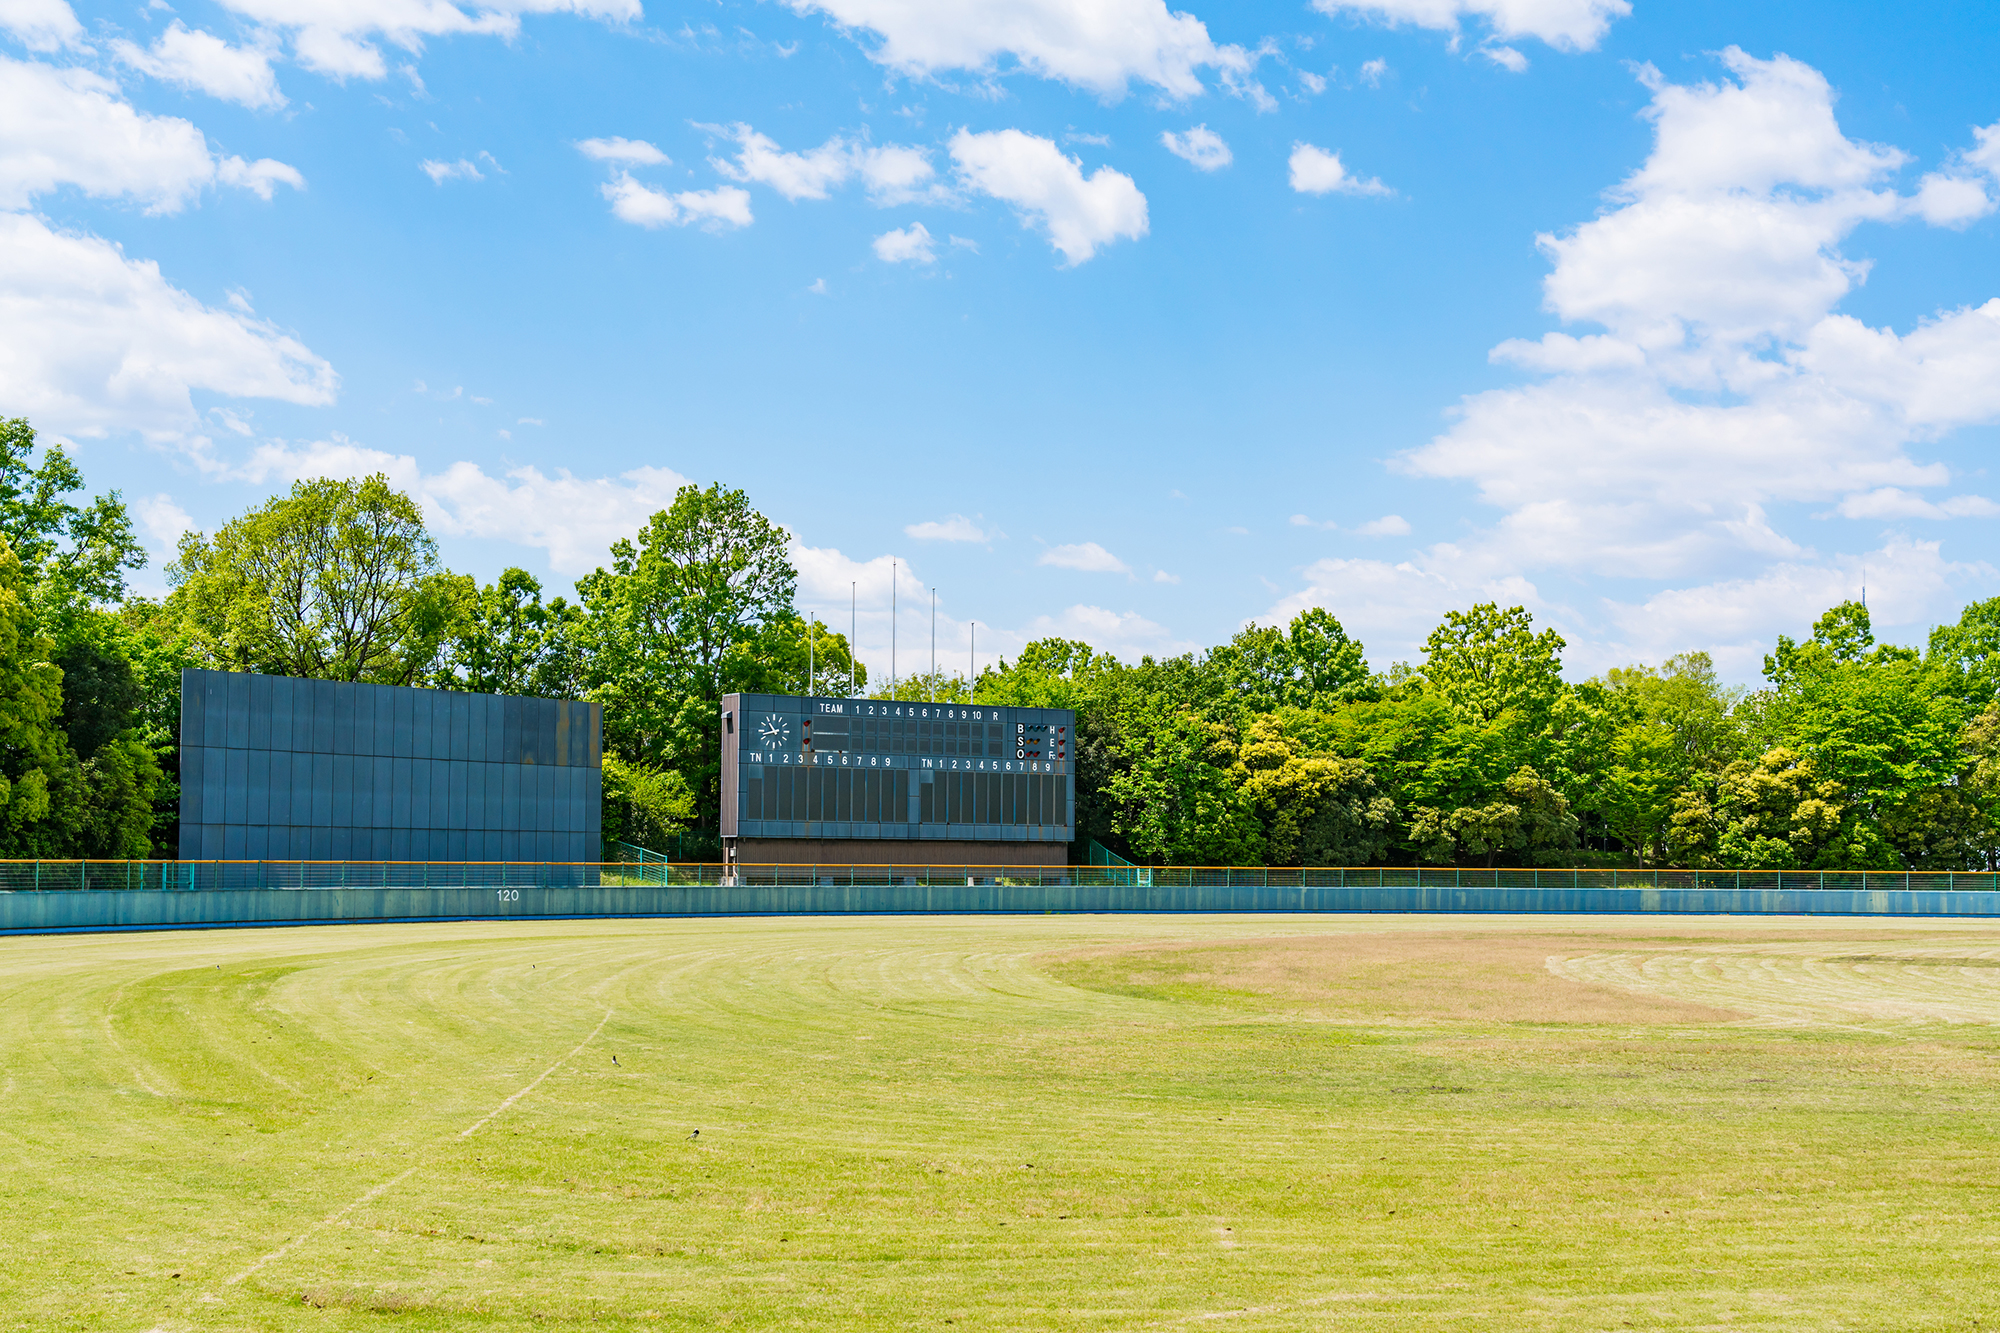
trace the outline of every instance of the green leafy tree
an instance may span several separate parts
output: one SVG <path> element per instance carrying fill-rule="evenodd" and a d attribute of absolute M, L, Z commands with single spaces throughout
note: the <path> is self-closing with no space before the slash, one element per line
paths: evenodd
<path fill-rule="evenodd" d="M 62 647 L 77 635 L 73 624 L 95 608 L 117 604 L 126 593 L 125 572 L 142 567 L 146 560 L 118 491 L 112 491 L 80 505 L 67 498 L 85 488 L 82 475 L 61 445 L 45 447 L 36 462 L 37 435 L 25 419 L 0 419 L 0 534 L 13 549 L 22 569 L 23 589 L 41 630 Z"/>
<path fill-rule="evenodd" d="M 1253 805 L 1232 780 L 1230 771 L 1236 760 L 1235 745 L 1226 725 L 1205 719 L 1188 709 L 1155 704 L 1126 719 L 1122 730 L 1123 762 L 1108 778 L 1105 795 L 1112 808 L 1111 825 L 1137 858 L 1151 864 L 1190 865 L 1256 864 L 1262 852 L 1261 837 Z"/>
<path fill-rule="evenodd" d="M 742 490 L 683 486 L 668 509 L 654 515 L 634 540 L 614 542 L 610 569 L 600 568 L 577 584 L 587 617 L 582 629 L 593 696 L 605 705 L 607 747 L 625 760 L 680 773 L 696 794 L 699 824 L 713 831 L 719 819 L 720 699 L 740 682 L 777 680 L 764 657 L 775 643 L 767 630 L 790 617 L 797 581 L 783 530 L 752 508 Z"/>
<path fill-rule="evenodd" d="M 1457 864 L 1469 857 L 1483 857 L 1490 867 L 1502 852 L 1518 853 L 1531 862 L 1550 852 L 1574 847 L 1578 822 L 1559 790 L 1525 765 L 1504 780 L 1492 798 L 1476 804 L 1416 808 L 1410 813 L 1409 836 L 1425 860 Z"/>
<path fill-rule="evenodd" d="M 65 851 L 60 831 L 47 827 L 52 810 L 52 789 L 61 781 L 66 756 L 60 726 L 62 708 L 61 671 L 51 660 L 54 642 L 37 633 L 34 611 L 28 600 L 29 585 L 22 564 L 9 543 L 0 540 L 0 844 L 8 857 L 59 855 Z"/>
<path fill-rule="evenodd" d="M 204 663 L 222 669 L 311 678 L 407 685 L 429 678 L 473 595 L 472 581 L 444 571 L 416 503 L 378 474 L 359 481 L 320 478 L 297 481 L 289 492 L 224 525 L 211 539 L 198 532 L 185 533 L 167 576 L 174 589 L 168 603 Z"/>
<path fill-rule="evenodd" d="M 1851 866 L 1857 852 L 1863 866 L 1888 854 L 1887 845 L 1869 845 L 1865 837 L 1841 839 L 1846 820 L 1845 793 L 1838 782 L 1822 777 L 1812 757 L 1778 746 L 1752 758 L 1739 759 L 1714 776 L 1703 775 L 1677 798 L 1670 834 L 1674 862 L 1696 868 L 1777 869 Z"/>
<path fill-rule="evenodd" d="M 619 842 L 670 855 L 672 840 L 695 816 L 695 797 L 681 773 L 626 761 L 609 753 L 603 759 L 603 836 L 607 842 Z"/>
<path fill-rule="evenodd" d="M 542 584 L 523 568 L 508 568 L 493 583 L 480 588 L 464 605 L 462 615 L 452 624 L 436 684 L 478 692 L 551 698 L 576 698 L 581 689 L 582 664 L 575 636 L 582 612 L 560 597 L 544 603 Z"/>
<path fill-rule="evenodd" d="M 1394 802 L 1376 792 L 1373 774 L 1360 759 L 1305 753 L 1286 725 L 1300 713 L 1255 717 L 1239 752 L 1236 776 L 1241 793 L 1250 801 L 1261 826 L 1268 865 L 1358 865 L 1381 863 L 1395 834 Z"/>
<path fill-rule="evenodd" d="M 1925 794 L 1952 784 L 1961 766 L 1960 734 L 1965 723 L 1965 703 L 1950 673 L 1911 650 L 1875 642 L 1867 609 L 1857 602 L 1845 602 L 1821 616 L 1809 641 L 1796 642 L 1782 635 L 1764 667 L 1772 688 L 1764 704 L 1764 724 L 1782 746 L 1810 757 L 1819 776 L 1841 786 L 1847 823 L 1831 857 L 1855 855 L 1857 865 L 1884 865 L 1883 845 L 1894 847 L 1889 828 L 1914 836 L 1922 824 L 1906 806 L 1940 810 L 1939 802 Z M 1886 861 L 1891 865 L 1930 854 L 1914 845 Z"/>
<path fill-rule="evenodd" d="M 1362 644 L 1349 638 L 1337 618 L 1323 608 L 1314 607 L 1295 616 L 1288 629 L 1251 625 L 1205 656 L 1201 667 L 1227 708 L 1244 715 L 1268 713 L 1282 707 L 1327 709 L 1368 692 L 1372 686 Z"/>
<path fill-rule="evenodd" d="M 1561 654 L 1566 642 L 1553 630 L 1533 633 L 1531 613 L 1518 606 L 1501 611 L 1495 603 L 1484 603 L 1464 612 L 1450 612 L 1426 640 L 1422 675 L 1427 689 L 1439 695 L 1462 717 L 1475 723 L 1492 723 L 1509 713 L 1517 714 L 1525 727 L 1539 730 L 1562 693 Z"/>

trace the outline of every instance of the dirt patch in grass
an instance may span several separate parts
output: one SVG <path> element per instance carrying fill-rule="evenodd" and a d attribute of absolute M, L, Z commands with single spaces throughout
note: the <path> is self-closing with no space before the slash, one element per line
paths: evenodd
<path fill-rule="evenodd" d="M 1046 971 L 1070 985 L 1131 997 L 1262 1010 L 1303 1010 L 1350 1020 L 1682 1025 L 1736 1020 L 1736 1011 L 1558 977 L 1548 970 L 1548 958 L 1610 948 L 1675 948 L 1687 941 L 1682 935 L 1673 944 L 1623 934 L 1434 932 L 1291 937 L 1214 944 L 1117 946 L 1069 952 L 1046 959 Z"/>

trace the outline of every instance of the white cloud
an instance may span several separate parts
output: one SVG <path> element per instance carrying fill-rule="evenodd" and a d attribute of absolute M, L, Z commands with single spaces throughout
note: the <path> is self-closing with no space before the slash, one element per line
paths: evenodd
<path fill-rule="evenodd" d="M 516 467 L 496 477 L 472 461 L 458 461 L 438 473 L 425 473 L 414 457 L 373 449 L 336 434 L 328 440 L 294 445 L 279 442 L 260 446 L 232 475 L 258 484 L 310 477 L 359 477 L 381 472 L 420 501 L 436 530 L 443 535 L 502 540 L 546 551 L 551 568 L 569 576 L 587 572 L 605 562 L 611 542 L 636 532 L 652 514 L 667 507 L 688 479 L 670 469 L 644 466 L 613 477 L 580 478 L 561 468 L 552 477 L 532 466 Z"/>
<path fill-rule="evenodd" d="M 666 154 L 649 142 L 618 137 L 607 137 L 579 141 L 576 146 L 581 153 L 593 160 L 623 165 L 668 165 L 670 161 Z"/>
<path fill-rule="evenodd" d="M 1516 48 L 1504 45 L 1489 45 L 1478 47 L 1477 54 L 1514 73 L 1522 73 L 1528 68 L 1529 62 L 1526 56 Z"/>
<path fill-rule="evenodd" d="M 829 295 L 829 290 L 823 278 L 817 278 L 806 289 L 809 293 L 822 296 Z"/>
<path fill-rule="evenodd" d="M 999 534 L 987 531 L 977 522 L 961 514 L 954 513 L 941 520 L 928 520 L 909 525 L 904 528 L 905 535 L 918 540 L 981 543 L 990 542 Z"/>
<path fill-rule="evenodd" d="M 1259 619 L 1261 623 L 1287 624 L 1306 608 L 1323 607 L 1339 618 L 1344 628 L 1366 644 L 1371 662 L 1379 668 L 1394 660 L 1413 660 L 1420 655 L 1420 644 L 1448 610 L 1462 609 L 1488 597 L 1505 597 L 1510 603 L 1523 600 L 1520 589 L 1507 585 L 1465 584 L 1411 562 L 1392 563 L 1379 560 L 1325 558 L 1304 569 L 1304 586 L 1273 604 Z"/>
<path fill-rule="evenodd" d="M 1328 81 L 1326 77 L 1307 71 L 1298 71 L 1298 77 L 1301 84 L 1307 91 L 1309 95 L 1318 95 L 1324 93 L 1328 85 Z"/>
<path fill-rule="evenodd" d="M 188 29 L 176 18 L 148 50 L 124 39 L 112 41 L 111 47 L 121 62 L 154 78 L 255 109 L 273 109 L 286 105 L 271 66 L 269 52 L 258 48 L 233 46 L 206 31 Z"/>
<path fill-rule="evenodd" d="M 1494 37 L 1504 41 L 1530 35 L 1562 51 L 1594 50 L 1612 21 L 1631 13 L 1630 0 L 1314 0 L 1314 7 L 1331 15 L 1351 10 L 1392 25 L 1404 23 L 1457 34 L 1461 18 L 1475 17 L 1486 21 Z"/>
<path fill-rule="evenodd" d="M 1610 196 L 1602 214 L 1539 243 L 1551 261 L 1545 306 L 1560 319 L 1600 330 L 1501 343 L 1492 355 L 1538 374 L 1533 383 L 1468 395 L 1449 429 L 1396 463 L 1407 474 L 1466 483 L 1501 515 L 1493 524 L 1392 568 L 1413 589 L 1441 580 L 1463 601 L 1512 579 L 1522 601 L 1569 625 L 1577 664 L 1705 646 L 1755 673 L 1754 647 L 1780 629 L 1797 633 L 1818 609 L 1858 587 L 1852 556 L 1824 555 L 1781 529 L 1808 503 L 1863 522 L 1996 516 L 2000 508 L 1982 496 L 1927 497 L 1952 475 L 1913 449 L 1961 426 L 2000 420 L 2000 299 L 1938 312 L 1904 332 L 1871 326 L 1834 308 L 1869 271 L 1840 252 L 1845 237 L 1862 223 L 1927 216 L 1922 191 L 1899 196 L 1891 179 L 1907 159 L 1899 149 L 1846 138 L 1833 115 L 1833 92 L 1817 71 L 1781 56 L 1763 62 L 1732 48 L 1721 56 L 1729 79 L 1676 87 L 1646 68 L 1655 150 Z M 1944 613 L 1943 589 L 1991 571 L 1944 560 L 1936 547 L 1896 538 L 1875 557 L 1905 570 L 1902 615 Z M 1549 569 L 1654 588 L 1580 610 L 1538 604 L 1529 572 Z M 1947 169 L 1985 180 L 1985 132 Z M 1347 570 L 1308 574 L 1332 598 Z M 1967 209 L 1932 206 L 1928 217 L 1950 223 Z"/>
<path fill-rule="evenodd" d="M 2000 202 L 1995 200 L 1993 187 L 2000 184 L 2000 121 L 1990 126 L 1973 128 L 1974 146 L 1957 154 L 1939 170 L 1923 176 L 1918 193 L 1910 203 L 1911 211 L 1932 225 L 1962 227 L 1992 212 Z"/>
<path fill-rule="evenodd" d="M 1131 610 L 1121 613 L 1089 604 L 1075 604 L 1054 617 L 1042 615 L 1011 637 L 1022 643 L 1048 637 L 1080 640 L 1130 662 L 1145 654 L 1168 656 L 1197 650 L 1200 646 L 1192 641 L 1175 639 L 1167 628 Z"/>
<path fill-rule="evenodd" d="M 272 199 L 276 184 L 285 184 L 297 190 L 305 189 L 305 179 L 295 168 L 272 159 L 260 159 L 251 163 L 241 157 L 234 156 L 216 161 L 216 180 L 220 184 L 246 189 L 266 201 Z"/>
<path fill-rule="evenodd" d="M 161 493 L 137 501 L 133 506 L 139 525 L 160 551 L 173 551 L 183 533 L 196 527 L 191 517 L 167 494 Z"/>
<path fill-rule="evenodd" d="M 927 266 L 935 262 L 936 256 L 932 248 L 933 239 L 922 223 L 918 222 L 905 229 L 892 230 L 875 238 L 871 246 L 877 258 L 886 263 L 913 263 Z"/>
<path fill-rule="evenodd" d="M 84 30 L 66 0 L 0 0 L 0 29 L 11 34 L 31 51 L 50 52 L 66 46 L 81 45 Z"/>
<path fill-rule="evenodd" d="M 83 436 L 131 429 L 159 437 L 183 434 L 197 424 L 192 392 L 275 399 L 312 406 L 332 403 L 338 381 L 331 366 L 295 339 L 254 314 L 245 301 L 228 310 L 209 307 L 164 280 L 156 263 L 127 259 L 119 248 L 98 238 L 55 231 L 33 216 L 0 214 L 0 403 L 51 431 Z"/>
<path fill-rule="evenodd" d="M 1751 576 L 1662 591 L 1641 601 L 1610 604 L 1614 642 L 1586 649 L 1594 659 L 1585 670 L 1635 661 L 1659 661 L 1669 654 L 1697 647 L 1709 651 L 1723 670 L 1739 679 L 1754 679 L 1776 633 L 1806 634 L 1821 609 L 1865 593 L 1877 632 L 1953 619 L 1969 585 L 1989 584 L 2000 572 L 1983 563 L 1953 563 L 1942 558 L 1940 544 L 1893 536 L 1875 551 L 1824 562 L 1782 562 Z"/>
<path fill-rule="evenodd" d="M 1153 576 L 1153 582 L 1172 585 L 1178 585 L 1181 581 L 1180 576 L 1169 573 L 1163 570 L 1156 570 Z"/>
<path fill-rule="evenodd" d="M 736 187 L 720 187 L 704 191 L 688 191 L 672 194 L 643 185 L 624 172 L 601 188 L 602 195 L 611 202 L 613 215 L 623 221 L 650 228 L 671 225 L 700 225 L 705 231 L 718 232 L 727 228 L 749 226 L 753 220 L 748 192 Z"/>
<path fill-rule="evenodd" d="M 484 35 L 510 39 L 519 32 L 521 15 L 535 13 L 571 13 L 608 22 L 632 22 L 642 17 L 639 0 L 483 0 L 471 14 L 446 0 L 222 0 L 226 7 L 264 28 L 289 34 L 299 63 L 331 78 L 381 79 L 389 72 L 378 43 L 385 42 L 413 55 L 422 51 L 425 38 L 461 35 Z"/>
<path fill-rule="evenodd" d="M 456 180 L 480 181 L 485 178 L 473 162 L 462 158 L 452 162 L 427 159 L 419 163 L 419 169 L 437 185 Z"/>
<path fill-rule="evenodd" d="M 1884 487 L 1877 490 L 1846 496 L 1836 510 L 1843 517 L 1876 520 L 1909 518 L 1940 519 L 2000 516 L 2000 506 L 1985 497 L 1970 495 L 1951 497 L 1939 502 L 1932 502 L 1919 495 L 1893 487 Z"/>
<path fill-rule="evenodd" d="M 1202 124 L 1196 126 L 1181 134 L 1163 132 L 1160 138 L 1162 144 L 1172 153 L 1205 172 L 1215 171 L 1230 164 L 1233 159 L 1231 151 L 1222 137 Z"/>
<path fill-rule="evenodd" d="M 1130 178 L 1105 165 L 1085 178 L 1079 160 L 1065 155 L 1054 142 L 1012 129 L 976 134 L 960 129 L 949 146 L 966 188 L 1010 203 L 1021 213 L 1023 225 L 1045 228 L 1053 247 L 1063 255 L 1068 267 L 1090 260 L 1098 247 L 1120 238 L 1138 239 L 1148 233 L 1147 201 Z"/>
<path fill-rule="evenodd" d="M 184 119 L 143 114 L 124 101 L 111 81 L 90 71 L 0 58 L 0 208 L 23 208 L 35 197 L 68 185 L 99 198 L 132 198 L 153 214 L 178 212 L 211 184 L 239 185 L 269 199 L 272 182 L 278 179 L 302 188 L 304 179 L 292 168 L 268 159 L 251 164 L 240 158 L 215 159 L 201 131 Z"/>
<path fill-rule="evenodd" d="M 871 59 L 910 77 L 928 77 L 956 69 L 994 78 L 1007 71 L 1006 56 L 1027 72 L 1111 97 L 1121 96 L 1134 81 L 1153 85 L 1172 98 L 1185 98 L 1204 91 L 1197 70 L 1213 68 L 1227 88 L 1253 98 L 1263 91 L 1251 80 L 1256 58 L 1238 46 L 1213 44 L 1204 25 L 1190 14 L 1170 12 L 1163 0 L 959 0 L 955 3 L 914 3 L 910 0 L 788 0 L 796 11 L 825 13 L 845 28 L 872 32 Z"/>
<path fill-rule="evenodd" d="M 1359 78 L 1370 87 L 1378 87 L 1389 71 L 1387 59 L 1377 57 L 1364 62 L 1359 69 Z"/>
<path fill-rule="evenodd" d="M 1832 116 L 1832 92 L 1818 72 L 1783 57 L 1761 62 L 1732 49 L 1722 57 L 1736 81 L 1677 88 L 1652 75 L 1656 152 L 1612 194 L 1616 207 L 1565 235 L 1540 238 L 1554 265 L 1546 284 L 1547 306 L 1565 320 L 1597 322 L 1608 333 L 1501 344 L 1495 355 L 1550 374 L 1548 381 L 1468 398 L 1453 429 L 1403 460 L 1414 474 L 1470 481 L 1507 516 L 1482 540 L 1496 557 L 1660 578 L 1742 558 L 1796 558 L 1801 548 L 1770 527 L 1764 508 L 1774 502 L 1822 501 L 1944 484 L 1945 469 L 1911 458 L 1906 446 L 1957 426 L 2000 418 L 2000 300 L 1935 316 L 1902 336 L 1830 310 L 1867 272 L 1838 253 L 1840 239 L 1863 221 L 1903 216 L 1908 202 L 1880 185 L 1905 159 L 1897 149 L 1846 140 Z M 1842 509 L 1872 515 L 1889 501 L 1862 499 Z"/>
<path fill-rule="evenodd" d="M 1323 195 L 1334 192 L 1361 195 L 1388 195 L 1394 192 L 1377 179 L 1356 177 L 1347 171 L 1337 152 L 1326 150 L 1310 144 L 1300 142 L 1295 144 L 1288 161 L 1290 186 L 1296 192 Z"/>
<path fill-rule="evenodd" d="M 1387 515 L 1363 522 L 1350 530 L 1360 536 L 1394 536 L 1407 535 L 1411 530 L 1409 523 L 1399 515 Z M 1329 531 L 1339 530 L 1341 525 L 1333 520 L 1316 521 L 1303 514 L 1293 514 L 1289 520 L 1290 525 Z"/>
<path fill-rule="evenodd" d="M 735 162 L 712 158 L 715 167 L 734 180 L 766 184 L 790 200 L 827 198 L 830 190 L 845 182 L 853 173 L 854 166 L 848 144 L 838 136 L 817 148 L 801 153 L 783 152 L 773 140 L 742 123 L 729 127 L 709 127 L 715 132 L 735 139 L 741 149 Z"/>
<path fill-rule="evenodd" d="M 734 160 L 711 158 L 712 163 L 723 175 L 741 182 L 766 184 L 790 200 L 827 198 L 833 190 L 859 176 L 874 203 L 885 206 L 942 198 L 927 149 L 900 145 L 872 145 L 834 136 L 818 147 L 802 152 L 784 152 L 773 139 L 740 122 L 731 126 L 703 125 L 698 127 L 736 143 L 739 150 Z"/>
<path fill-rule="evenodd" d="M 1411 525 L 1401 516 L 1391 514 L 1367 521 L 1357 526 L 1354 530 L 1357 534 L 1364 536 L 1397 536 L 1408 535 L 1411 531 Z"/>
<path fill-rule="evenodd" d="M 1038 564 L 1085 572 L 1130 573 L 1129 567 L 1106 549 L 1094 542 L 1054 546 L 1044 551 L 1038 559 Z"/>

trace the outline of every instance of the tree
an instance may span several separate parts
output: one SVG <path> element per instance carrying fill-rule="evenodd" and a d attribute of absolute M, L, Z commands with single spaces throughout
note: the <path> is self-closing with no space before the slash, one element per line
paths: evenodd
<path fill-rule="evenodd" d="M 582 627 L 593 697 L 605 704 L 607 746 L 627 761 L 678 771 L 697 795 L 699 820 L 712 830 L 719 818 L 720 701 L 738 682 L 773 680 L 763 657 L 775 642 L 766 631 L 790 617 L 797 582 L 784 531 L 752 508 L 743 492 L 720 487 L 682 486 L 670 508 L 653 516 L 634 540 L 613 543 L 611 564 L 578 581 L 578 593 L 589 616 Z"/>
<path fill-rule="evenodd" d="M 454 625 L 446 644 L 438 684 L 477 692 L 570 699 L 581 694 L 581 667 L 574 635 L 581 612 L 559 596 L 544 604 L 541 583 L 525 570 L 510 567 L 493 583 L 477 590 Z"/>
<path fill-rule="evenodd" d="M 1261 824 L 1268 865 L 1380 865 L 1394 833 L 1395 804 L 1377 792 L 1373 776 L 1361 760 L 1304 753 L 1287 728 L 1287 716 L 1267 715 L 1254 718 L 1240 751 L 1235 774 L 1242 794 L 1249 800 Z"/>
<path fill-rule="evenodd" d="M 1936 668 L 1961 700 L 1969 715 L 1979 712 L 2000 695 L 2000 596 L 1976 602 L 1964 608 L 1956 624 L 1936 626 L 1931 632 L 1925 655 L 1926 662 Z"/>
<path fill-rule="evenodd" d="M 9 857 L 58 853 L 45 826 L 52 811 L 52 789 L 62 777 L 64 754 L 59 723 L 62 709 L 61 670 L 50 660 L 54 643 L 36 632 L 34 613 L 27 600 L 28 584 L 22 564 L 8 543 L 0 539 L 0 846 Z"/>
<path fill-rule="evenodd" d="M 680 773 L 628 762 L 608 753 L 603 759 L 603 838 L 608 842 L 617 841 L 667 855 L 674 837 L 695 815 L 695 796 Z"/>
<path fill-rule="evenodd" d="M 1844 793 L 1839 783 L 1823 778 L 1811 757 L 1776 746 L 1753 759 L 1739 759 L 1714 776 L 1704 775 L 1677 797 L 1669 835 L 1673 861 L 1694 868 L 1772 869 L 1813 868 L 1831 861 L 1836 867 L 1852 864 L 1846 853 L 1861 852 L 1866 866 L 1868 852 L 1888 850 L 1838 840 L 1845 821 Z"/>
<path fill-rule="evenodd" d="M 1484 856 L 1489 867 L 1503 850 L 1524 853 L 1531 860 L 1548 851 L 1574 847 L 1578 822 L 1564 797 L 1530 767 L 1524 766 L 1506 778 L 1495 798 L 1479 804 L 1418 808 L 1412 811 L 1409 828 L 1411 841 L 1420 849 L 1424 859 L 1456 864 L 1467 856 Z"/>
<path fill-rule="evenodd" d="M 1847 825 L 1834 845 L 1859 858 L 1855 865 L 1893 865 L 1932 855 L 1930 835 L 1923 832 L 1947 807 L 1926 794 L 1952 783 L 1960 770 L 1965 702 L 1950 671 L 1908 649 L 1875 643 L 1867 608 L 1850 600 L 1821 616 L 1810 639 L 1800 644 L 1782 635 L 1764 667 L 1773 687 L 1764 703 L 1764 724 L 1778 743 L 1810 758 L 1819 776 L 1840 786 Z M 1917 840 L 1885 860 L 1881 847 L 1896 847 L 1889 832 L 1892 827 Z"/>
<path fill-rule="evenodd" d="M 84 488 L 82 475 L 60 445 L 44 448 L 39 464 L 31 464 L 37 435 L 24 418 L 0 419 L 0 534 L 12 548 L 22 570 L 23 590 L 41 630 L 62 646 L 72 637 L 72 622 L 93 608 L 118 603 L 126 593 L 125 572 L 145 565 L 145 553 L 132 533 L 131 520 L 116 490 L 80 506 L 64 498 Z"/>
<path fill-rule="evenodd" d="M 1371 684 L 1362 643 L 1349 638 L 1338 620 L 1323 608 L 1313 607 L 1297 615 L 1286 630 L 1252 624 L 1206 655 L 1201 668 L 1213 681 L 1226 707 L 1239 714 L 1265 714 L 1279 708 L 1328 709 L 1369 692 Z"/>
<path fill-rule="evenodd" d="M 167 576 L 175 589 L 168 602 L 206 663 L 222 669 L 311 678 L 407 685 L 428 677 L 473 593 L 471 581 L 444 571 L 417 504 L 378 474 L 359 481 L 320 478 L 297 481 L 287 496 L 275 498 L 219 529 L 212 540 L 195 531 L 184 534 Z"/>
<path fill-rule="evenodd" d="M 1531 615 L 1519 605 L 1502 612 L 1495 603 L 1484 603 L 1464 612 L 1450 612 L 1426 640 L 1422 673 L 1427 688 L 1439 694 L 1462 718 L 1488 724 L 1511 712 L 1533 729 L 1543 725 L 1563 688 L 1560 656 L 1566 642 L 1553 629 L 1534 634 Z"/>
<path fill-rule="evenodd" d="M 1229 772 L 1237 757 L 1228 726 L 1199 717 L 1192 710 L 1154 702 L 1125 719 L 1122 735 L 1123 764 L 1109 776 L 1105 791 L 1112 808 L 1111 825 L 1138 858 L 1155 865 L 1229 865 L 1257 863 L 1263 849 L 1252 802 L 1239 791 Z"/>

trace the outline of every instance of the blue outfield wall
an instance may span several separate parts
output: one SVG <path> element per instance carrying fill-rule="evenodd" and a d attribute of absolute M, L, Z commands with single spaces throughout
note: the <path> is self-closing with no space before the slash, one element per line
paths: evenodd
<path fill-rule="evenodd" d="M 3 868 L 0 892 L 0 934 L 379 921 L 843 914 L 1244 913 L 1717 914 L 1944 917 L 2000 916 L 2000 878 L 1992 874 L 1870 874 L 1388 870 L 1306 871 L 952 867 L 741 867 L 732 880 L 711 866 L 317 863 L 71 863 L 37 863 L 31 888 L 19 862 Z"/>

